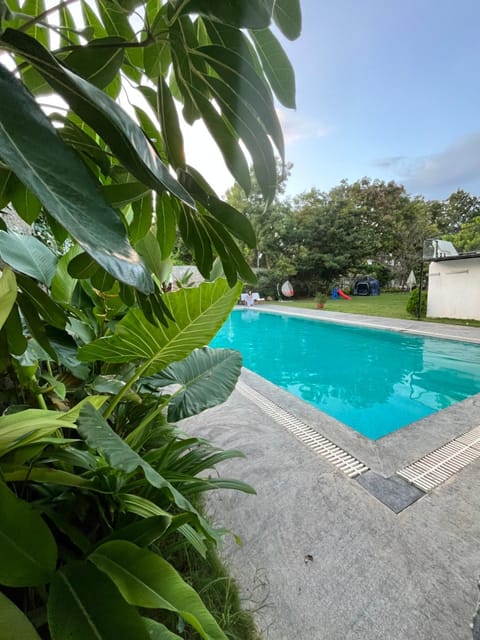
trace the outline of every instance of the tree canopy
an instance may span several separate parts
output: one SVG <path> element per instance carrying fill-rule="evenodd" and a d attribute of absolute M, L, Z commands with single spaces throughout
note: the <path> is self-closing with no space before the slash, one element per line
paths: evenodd
<path fill-rule="evenodd" d="M 404 285 L 411 270 L 420 268 L 423 240 L 429 237 L 439 237 L 451 240 L 461 252 L 480 249 L 479 213 L 480 199 L 459 189 L 444 201 L 428 201 L 420 197 L 410 197 L 403 185 L 365 177 L 351 184 L 345 180 L 326 193 L 314 188 L 295 197 L 286 197 L 280 192 L 272 203 L 267 204 L 258 188 L 248 196 L 244 195 L 237 184 L 227 193 L 227 200 L 247 216 L 257 232 L 258 242 L 256 251 L 246 248 L 244 252 L 252 268 L 260 266 L 270 270 L 270 280 L 294 279 L 296 291 L 301 295 L 312 295 L 318 290 L 329 290 L 339 278 L 352 279 L 356 276 L 368 273 L 374 275 L 386 286 L 393 282 L 400 286 Z M 263 263 L 258 260 L 258 252 L 262 253 Z"/>

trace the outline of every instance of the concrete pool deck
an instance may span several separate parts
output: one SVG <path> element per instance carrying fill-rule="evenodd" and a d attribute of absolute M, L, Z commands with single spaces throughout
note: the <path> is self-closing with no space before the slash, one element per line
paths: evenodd
<path fill-rule="evenodd" d="M 263 640 L 377 640 L 470 640 L 472 635 L 469 627 L 478 598 L 477 580 L 480 573 L 480 494 L 478 490 L 479 458 L 396 514 L 370 490 L 366 475 L 353 480 L 301 442 L 238 389 L 225 404 L 181 423 L 185 431 L 205 437 L 218 447 L 241 449 L 248 458 L 226 462 L 218 469 L 223 476 L 240 478 L 256 487 L 256 497 L 229 491 L 214 492 L 207 505 L 214 520 L 240 536 L 244 546 L 238 546 L 230 537 L 223 551 L 223 558 L 238 581 L 246 606 L 252 609 Z M 242 382 L 367 464 L 374 477 L 391 479 L 399 469 L 480 424 L 480 394 L 372 443 L 362 436 L 249 371 L 242 371 Z M 480 342 L 480 329 L 476 328 L 358 316 L 288 309 L 288 313 L 332 321 L 399 330 Z M 278 307 L 262 305 L 262 311 L 277 312 Z"/>

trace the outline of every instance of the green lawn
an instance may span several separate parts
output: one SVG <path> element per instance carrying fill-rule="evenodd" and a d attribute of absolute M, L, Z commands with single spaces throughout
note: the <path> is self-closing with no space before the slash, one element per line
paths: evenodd
<path fill-rule="evenodd" d="M 334 300 L 330 298 L 325 302 L 324 310 L 378 316 L 407 319 L 411 318 L 406 310 L 407 303 L 410 293 L 384 293 L 378 296 L 352 296 L 351 300 L 345 300 L 341 298 Z M 279 305 L 292 306 L 310 309 L 316 309 L 314 298 L 308 299 L 278 302 Z"/>
<path fill-rule="evenodd" d="M 369 315 L 403 319 L 415 319 L 407 313 L 406 308 L 409 296 L 409 292 L 403 293 L 383 293 L 378 296 L 354 296 L 349 300 L 345 300 L 340 298 L 336 300 L 329 298 L 325 304 L 324 309 L 330 311 Z M 290 301 L 276 302 L 272 303 L 288 307 L 299 307 L 309 309 L 316 309 L 314 298 L 301 300 L 295 299 Z M 480 322 L 473 320 L 466 321 L 455 319 L 432 319 L 428 318 L 423 320 L 453 324 L 475 326 L 480 327 Z M 319 309 L 319 313 L 323 312 Z"/>

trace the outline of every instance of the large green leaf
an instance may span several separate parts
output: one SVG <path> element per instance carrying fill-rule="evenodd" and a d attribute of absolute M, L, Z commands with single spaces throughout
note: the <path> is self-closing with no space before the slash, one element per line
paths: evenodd
<path fill-rule="evenodd" d="M 274 18 L 275 22 L 285 36 L 291 40 L 298 38 L 301 32 L 302 22 L 300 0 L 275 0 L 274 11 Z"/>
<path fill-rule="evenodd" d="M 234 90 L 220 78 L 210 77 L 209 84 L 211 90 L 221 109 L 222 113 L 244 142 L 252 158 L 255 174 L 263 194 L 267 201 L 271 201 L 274 197 L 277 183 L 276 162 L 270 141 L 266 134 L 265 130 L 241 95 L 236 94 Z"/>
<path fill-rule="evenodd" d="M 132 202 L 132 208 L 133 218 L 129 226 L 129 234 L 132 244 L 134 244 L 146 235 L 152 225 L 153 209 L 153 195 L 151 191 L 139 200 Z M 166 191 L 162 194 L 157 194 L 157 203 L 163 196 L 167 196 Z"/>
<path fill-rule="evenodd" d="M 56 115 L 55 119 L 63 123 L 63 127 L 59 130 L 62 138 L 84 156 L 96 164 L 101 170 L 104 175 L 109 175 L 111 166 L 109 154 L 89 135 L 81 127 L 69 120 Z"/>
<path fill-rule="evenodd" d="M 148 384 L 152 386 L 165 386 L 171 384 L 180 384 L 183 388 L 178 392 L 174 393 L 168 407 L 168 421 L 174 422 L 197 414 L 206 409 L 217 405 L 227 400 L 234 388 L 241 371 L 242 361 L 241 354 L 237 351 L 226 349 L 212 349 L 206 347 L 193 351 L 188 357 L 181 361 L 172 363 L 169 367 L 148 379 Z"/>
<path fill-rule="evenodd" d="M 18 285 L 23 292 L 35 306 L 40 316 L 49 324 L 60 329 L 65 327 L 67 320 L 67 315 L 63 308 L 54 302 L 50 296 L 35 283 L 32 279 L 18 273 L 17 278 Z"/>
<path fill-rule="evenodd" d="M 17 289 L 15 275 L 10 269 L 4 267 L 0 280 L 0 328 L 3 326 L 9 315 L 14 305 L 17 295 Z"/>
<path fill-rule="evenodd" d="M 143 183 L 158 191 L 168 190 L 191 206 L 194 206 L 192 198 L 171 175 L 138 125 L 127 115 L 125 111 L 102 91 L 85 80 L 65 68 L 44 48 L 31 38 L 17 31 L 8 28 L 0 38 L 39 70 L 53 88 L 70 104 L 71 108 L 103 138 L 129 171 Z"/>
<path fill-rule="evenodd" d="M 47 483 L 52 485 L 56 485 L 86 489 L 95 490 L 95 485 L 93 481 L 72 473 L 52 468 L 28 465 L 2 463 L 2 473 L 6 482 L 26 482 Z M 63 446 L 68 442 L 62 439 L 46 438 L 38 441 L 39 445 L 57 444 Z M 32 458 L 38 455 L 38 448 L 29 456 L 25 455 L 30 463 Z M 22 449 L 18 449 L 20 454 L 26 453 Z"/>
<path fill-rule="evenodd" d="M 5 323 L 4 327 L 10 352 L 12 354 L 16 356 L 21 356 L 27 350 L 28 342 L 24 335 L 22 323 L 19 311 L 18 305 L 14 305 Z"/>
<path fill-rule="evenodd" d="M 151 281 L 138 256 L 129 244 L 122 221 L 98 194 L 97 184 L 77 154 L 64 143 L 56 130 L 23 86 L 13 75 L 0 65 L 0 93 L 2 97 L 0 104 L 0 155 L 24 183 L 39 199 L 52 216 L 64 226 L 85 250 L 116 278 L 147 292 L 151 290 Z"/>
<path fill-rule="evenodd" d="M 155 80 L 161 75 L 166 77 L 171 61 L 171 57 L 170 48 L 167 42 L 159 42 L 144 48 L 143 52 L 145 72 L 150 79 Z"/>
<path fill-rule="evenodd" d="M 78 245 L 74 245 L 69 251 L 58 260 L 56 272 L 52 280 L 51 287 L 51 292 L 52 298 L 56 301 L 67 304 L 70 304 L 74 289 L 78 281 L 68 273 L 68 266 L 71 260 L 82 253 L 81 249 Z"/>
<path fill-rule="evenodd" d="M 54 537 L 38 512 L 33 509 L 31 505 L 17 498 L 7 487 L 4 483 L 0 481 L 0 512 L 2 516 L 0 520 L 0 584 L 13 587 L 36 586 L 44 584 L 49 581 L 55 568 L 57 553 Z"/>
<path fill-rule="evenodd" d="M 224 160 L 231 174 L 247 193 L 250 191 L 251 184 L 249 167 L 239 143 L 239 138 L 218 112 L 212 103 L 208 100 L 199 92 L 192 88 L 192 94 L 206 126 L 221 152 Z"/>
<path fill-rule="evenodd" d="M 249 104 L 260 120 L 268 133 L 272 138 L 283 160 L 284 157 L 284 145 L 283 136 L 278 118 L 274 108 L 273 99 L 267 85 L 250 63 L 235 52 L 219 45 L 207 45 L 199 48 L 193 53 L 201 59 L 207 62 L 241 99 Z"/>
<path fill-rule="evenodd" d="M 250 34 L 254 42 L 262 63 L 263 68 L 273 90 L 279 101 L 286 107 L 294 109 L 296 107 L 295 100 L 295 77 L 292 65 L 279 42 L 269 29 L 253 31 Z"/>
<path fill-rule="evenodd" d="M 28 409 L 18 413 L 6 415 L 0 417 L 0 456 L 20 446 L 36 442 L 56 432 L 59 428 L 64 427 L 74 428 L 73 419 L 67 414 L 56 411 L 37 409 Z"/>
<path fill-rule="evenodd" d="M 167 629 L 164 625 L 156 621 L 149 618 L 144 618 L 144 622 L 148 631 L 151 640 L 182 640 L 181 637 Z"/>
<path fill-rule="evenodd" d="M 26 294 L 22 291 L 19 291 L 17 298 L 17 302 L 27 326 L 30 335 L 42 348 L 50 357 L 54 361 L 58 361 L 58 357 L 54 349 L 50 343 L 47 336 L 47 326 L 45 322 L 40 316 L 36 306 Z"/>
<path fill-rule="evenodd" d="M 151 272 L 155 274 L 160 282 L 165 281 L 171 266 L 169 260 L 163 261 L 161 252 L 154 228 L 151 228 L 136 244 L 136 249 L 142 257 L 145 263 Z"/>
<path fill-rule="evenodd" d="M 32 624 L 22 611 L 15 606 L 5 595 L 0 592 L 0 637 L 4 640 L 41 640 Z M 152 637 L 157 637 L 161 640 L 161 635 Z M 168 640 L 168 635 L 164 637 Z"/>
<path fill-rule="evenodd" d="M 231 0 L 228 2 L 220 2 L 217 0 L 191 0 L 185 4 L 184 12 L 203 15 L 208 18 L 240 28 L 263 29 L 270 25 L 271 13 L 269 10 L 269 3 L 262 0 Z"/>
<path fill-rule="evenodd" d="M 204 227 L 199 216 L 193 211 L 186 207 L 182 206 L 179 208 L 178 225 L 182 238 L 186 245 L 192 252 L 194 256 L 196 264 L 200 272 L 204 277 L 208 277 L 212 268 L 214 258 L 209 236 Z"/>
<path fill-rule="evenodd" d="M 104 88 L 116 77 L 123 62 L 124 56 L 124 49 L 114 45 L 125 43 L 122 38 L 114 37 L 109 37 L 90 41 L 86 46 L 76 48 L 63 62 L 69 69 L 87 80 L 99 88 Z"/>
<path fill-rule="evenodd" d="M 128 182 L 126 183 L 103 185 L 101 188 L 101 193 L 108 203 L 115 208 L 121 208 L 127 204 L 144 198 L 151 190 L 140 182 Z"/>
<path fill-rule="evenodd" d="M 115 529 L 113 533 L 108 538 L 109 541 L 117 539 L 127 540 L 141 547 L 148 547 L 162 537 L 169 527 L 172 521 L 172 515 L 161 515 L 146 518 L 119 529 Z"/>
<path fill-rule="evenodd" d="M 12 231 L 6 232 L 0 230 L 0 255 L 3 261 L 10 265 L 16 271 L 29 275 L 49 287 L 56 270 L 57 258 L 54 253 L 39 240 L 33 236 L 25 235 L 20 235 Z"/>
<path fill-rule="evenodd" d="M 37 218 L 40 213 L 42 204 L 36 196 L 30 190 L 26 188 L 24 184 L 15 178 L 10 184 L 10 193 L 12 205 L 23 220 L 28 224 L 32 224 Z"/>
<path fill-rule="evenodd" d="M 173 167 L 177 169 L 185 167 L 185 157 L 183 141 L 183 137 L 180 126 L 177 112 L 173 98 L 166 82 L 161 76 L 158 82 L 158 115 L 163 137 L 166 152 L 169 160 Z"/>
<path fill-rule="evenodd" d="M 169 258 L 174 248 L 177 237 L 176 231 L 177 225 L 177 214 L 178 212 L 177 201 L 171 198 L 168 194 L 165 193 L 157 197 L 156 206 L 156 223 L 157 239 L 162 261 Z"/>
<path fill-rule="evenodd" d="M 149 640 L 149 635 L 142 619 L 136 609 L 127 603 L 111 580 L 89 562 L 71 562 L 55 574 L 51 584 L 47 610 L 49 626 L 52 640 L 120 640 Z"/>
<path fill-rule="evenodd" d="M 90 560 L 111 578 L 127 602 L 140 607 L 166 609 L 179 614 L 206 640 L 227 640 L 227 638 L 195 590 L 187 584 L 169 563 L 158 555 L 146 549 L 142 549 L 127 541 L 112 541 L 102 545 L 90 555 Z"/>
<path fill-rule="evenodd" d="M 186 172 L 181 172 L 181 180 L 186 186 L 198 202 L 202 204 L 208 212 L 220 222 L 229 231 L 238 238 L 244 242 L 250 247 L 254 247 L 256 243 L 255 232 L 248 217 L 227 203 L 219 199 L 212 193 L 203 188 L 200 175 L 192 167 L 188 167 Z"/>
<path fill-rule="evenodd" d="M 156 327 L 147 322 L 139 309 L 131 309 L 123 319 L 116 324 L 114 335 L 101 338 L 80 348 L 78 358 L 87 361 L 100 360 L 107 362 L 143 362 L 142 374 L 149 375 L 164 368 L 170 363 L 186 357 L 193 349 L 204 346 L 209 343 L 223 323 L 236 302 L 241 289 L 240 282 L 233 288 L 229 288 L 225 280 L 220 279 L 212 283 L 204 283 L 196 288 L 183 289 L 165 296 L 165 304 L 175 320 L 168 323 L 167 327 Z"/>

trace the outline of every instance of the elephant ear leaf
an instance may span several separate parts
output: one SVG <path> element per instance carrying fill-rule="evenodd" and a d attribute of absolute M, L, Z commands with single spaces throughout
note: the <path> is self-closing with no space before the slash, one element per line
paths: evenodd
<path fill-rule="evenodd" d="M 173 395 L 168 408 L 168 420 L 174 422 L 197 414 L 206 409 L 217 405 L 227 400 L 234 388 L 240 374 L 242 362 L 241 354 L 237 351 L 226 349 L 212 349 L 207 347 L 193 351 L 188 357 L 179 362 L 174 362 L 161 372 L 143 381 L 149 386 L 154 388 L 174 384 L 182 385 L 181 390 Z"/>
<path fill-rule="evenodd" d="M 63 140 L 27 90 L 6 68 L 0 64 L 0 158 L 36 196 L 54 219 L 58 221 L 96 261 L 117 279 L 148 293 L 152 290 L 152 281 L 138 255 L 129 243 L 124 225 L 114 210 L 110 208 L 99 194 L 97 183 L 80 158 Z"/>

